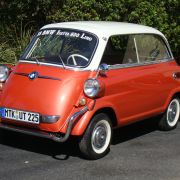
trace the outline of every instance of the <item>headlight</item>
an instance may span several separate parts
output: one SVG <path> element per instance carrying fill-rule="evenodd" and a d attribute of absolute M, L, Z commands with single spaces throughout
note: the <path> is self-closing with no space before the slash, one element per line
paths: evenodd
<path fill-rule="evenodd" d="M 8 77 L 9 73 L 9 68 L 6 66 L 5 65 L 1 65 L 0 68 L 0 82 L 5 82 Z"/>
<path fill-rule="evenodd" d="M 96 97 L 98 94 L 100 90 L 100 85 L 98 80 L 94 79 L 89 79 L 85 82 L 84 87 L 84 91 L 85 95 L 91 98 Z"/>

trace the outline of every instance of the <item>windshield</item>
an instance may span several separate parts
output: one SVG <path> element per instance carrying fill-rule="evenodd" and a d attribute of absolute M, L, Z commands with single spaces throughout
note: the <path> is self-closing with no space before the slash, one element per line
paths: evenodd
<path fill-rule="evenodd" d="M 64 66 L 86 67 L 90 62 L 94 53 L 95 49 L 97 45 L 97 40 L 96 36 L 90 33 L 82 31 L 66 29 L 46 29 L 38 32 L 29 45 L 21 57 L 21 61 L 22 60 L 34 61 L 38 63 L 43 63 L 60 64 Z"/>

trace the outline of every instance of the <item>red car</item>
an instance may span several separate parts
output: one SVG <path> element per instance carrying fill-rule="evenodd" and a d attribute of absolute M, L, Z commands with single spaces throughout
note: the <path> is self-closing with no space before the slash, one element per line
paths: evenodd
<path fill-rule="evenodd" d="M 89 159 L 97 159 L 106 155 L 109 150 L 111 142 L 113 128 L 123 126 L 157 115 L 161 115 L 158 123 L 161 130 L 170 130 L 176 127 L 179 118 L 180 110 L 180 68 L 174 59 L 167 41 L 163 34 L 157 30 L 150 27 L 135 24 L 114 22 L 67 22 L 47 25 L 41 28 L 34 37 L 20 58 L 19 62 L 13 67 L 4 65 L 0 66 L 0 113 L 1 119 L 0 128 L 13 131 L 51 139 L 57 142 L 66 142 L 70 136 L 77 136 L 80 150 L 85 157 Z"/>

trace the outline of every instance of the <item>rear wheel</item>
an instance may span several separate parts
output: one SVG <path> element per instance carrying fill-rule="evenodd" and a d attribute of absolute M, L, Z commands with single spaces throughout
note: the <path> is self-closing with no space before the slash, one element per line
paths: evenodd
<path fill-rule="evenodd" d="M 159 122 L 159 128 L 162 130 L 168 131 L 169 130 L 176 128 L 179 118 L 180 114 L 180 99 L 178 97 L 174 97 L 169 104 L 167 109 L 165 113 L 163 115 L 160 121 Z"/>
<path fill-rule="evenodd" d="M 94 160 L 97 159 L 98 159 L 104 156 L 109 152 L 110 148 L 111 139 L 112 135 L 112 127 L 111 122 L 109 118 L 106 114 L 102 113 L 101 113 L 94 116 L 87 129 L 84 134 L 79 143 L 79 147 L 81 152 L 84 156 L 85 158 Z"/>

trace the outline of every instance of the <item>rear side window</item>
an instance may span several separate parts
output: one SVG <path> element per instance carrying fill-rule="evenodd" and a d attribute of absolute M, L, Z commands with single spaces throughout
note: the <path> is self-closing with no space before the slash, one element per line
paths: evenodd
<path fill-rule="evenodd" d="M 164 42 L 159 36 L 155 35 L 151 35 L 145 34 L 147 35 L 141 34 L 143 35 L 135 35 L 136 42 L 137 46 L 137 48 L 139 59 L 140 62 L 155 61 L 162 60 L 166 60 L 170 58 L 170 56 L 166 46 Z"/>
<path fill-rule="evenodd" d="M 164 42 L 161 37 L 157 35 L 149 34 L 137 34 L 133 35 L 118 35 L 110 37 L 107 44 L 101 63 L 105 63 L 109 65 L 123 64 L 127 64 L 128 65 L 140 63 L 151 62 L 162 60 L 166 60 L 170 59 L 170 55 Z"/>

